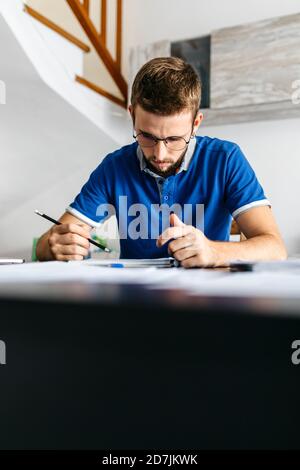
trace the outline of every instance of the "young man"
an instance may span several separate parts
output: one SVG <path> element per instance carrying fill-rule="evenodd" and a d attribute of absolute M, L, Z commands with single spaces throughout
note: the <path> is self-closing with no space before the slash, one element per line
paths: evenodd
<path fill-rule="evenodd" d="M 225 266 L 232 259 L 254 260 L 286 259 L 286 251 L 271 211 L 270 205 L 250 165 L 236 144 L 209 137 L 194 137 L 204 116 L 199 112 L 201 89 L 199 78 L 191 66 L 178 58 L 155 58 L 145 64 L 138 73 L 133 83 L 130 110 L 133 122 L 135 142 L 108 155 L 93 172 L 81 191 L 60 219 L 62 225 L 52 227 L 38 242 L 37 255 L 40 260 L 80 260 L 88 254 L 89 244 L 89 231 L 114 212 L 117 218 L 120 235 L 121 258 L 151 258 L 173 256 L 185 267 Z M 233 216 L 247 239 L 238 243 L 228 241 Z"/>

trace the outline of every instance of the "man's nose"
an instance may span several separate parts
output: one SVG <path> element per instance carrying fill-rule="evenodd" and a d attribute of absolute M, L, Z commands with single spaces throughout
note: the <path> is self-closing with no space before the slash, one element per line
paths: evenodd
<path fill-rule="evenodd" d="M 167 149 L 165 144 L 164 141 L 157 141 L 156 145 L 154 147 L 154 155 L 157 160 L 164 160 L 164 159 L 167 154 Z"/>

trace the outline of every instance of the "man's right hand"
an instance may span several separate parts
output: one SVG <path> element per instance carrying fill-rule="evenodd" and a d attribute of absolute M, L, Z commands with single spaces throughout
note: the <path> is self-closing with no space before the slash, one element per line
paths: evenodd
<path fill-rule="evenodd" d="M 88 255 L 90 244 L 88 240 L 90 236 L 90 228 L 86 225 L 81 225 L 73 223 L 63 223 L 60 225 L 55 225 L 50 229 L 48 239 L 48 244 L 51 255 L 53 259 L 61 261 L 74 260 L 81 260 Z"/>

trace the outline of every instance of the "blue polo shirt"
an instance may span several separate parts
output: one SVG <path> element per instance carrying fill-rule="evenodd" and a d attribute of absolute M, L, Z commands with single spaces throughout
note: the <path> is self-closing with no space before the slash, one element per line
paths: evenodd
<path fill-rule="evenodd" d="M 237 144 L 215 138 L 197 136 L 190 143 L 181 166 L 175 175 L 164 178 L 155 174 L 148 168 L 140 147 L 135 143 L 125 146 L 106 156 L 99 165 L 91 174 L 89 179 L 66 211 L 94 228 L 114 213 L 117 218 L 120 237 L 121 258 L 154 258 L 168 256 L 167 246 L 156 248 L 156 238 L 166 226 L 170 212 L 175 212 L 185 222 L 202 230 L 210 240 L 229 241 L 232 218 L 237 218 L 239 214 L 254 207 L 271 204 L 266 198 L 253 170 Z"/>

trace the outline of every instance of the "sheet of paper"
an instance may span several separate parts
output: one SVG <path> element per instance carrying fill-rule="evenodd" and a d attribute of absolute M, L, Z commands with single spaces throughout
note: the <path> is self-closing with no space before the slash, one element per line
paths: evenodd
<path fill-rule="evenodd" d="M 0 267 L 0 282 L 34 282 L 77 281 L 110 283 L 114 282 L 129 283 L 145 283 L 162 282 L 162 280 L 169 279 L 176 274 L 176 268 L 164 269 L 153 267 L 129 269 L 123 268 L 119 269 L 102 266 L 94 266 L 84 262 L 66 262 L 52 261 L 54 262 L 36 263 L 27 263 L 21 266 L 9 265 Z"/>
<path fill-rule="evenodd" d="M 0 265 L 4 265 L 17 264 L 21 264 L 25 262 L 25 260 L 23 259 L 6 258 L 5 258 L 0 258 Z"/>
<path fill-rule="evenodd" d="M 82 261 L 83 264 L 93 266 L 97 266 L 120 267 L 132 267 L 136 268 L 141 267 L 173 267 L 178 265 L 178 262 L 174 258 L 169 257 L 165 258 L 143 259 L 113 259 L 109 258 L 103 259 L 89 259 Z"/>
<path fill-rule="evenodd" d="M 241 297 L 245 296 L 254 297 L 277 297 L 300 298 L 300 272 L 293 270 L 290 272 L 285 271 L 273 272 L 247 272 L 237 273 L 200 270 L 188 270 L 176 269 L 182 273 L 176 280 L 176 284 L 171 280 L 166 279 L 163 285 L 154 287 L 158 288 L 183 289 L 193 295 L 223 296 L 221 297 L 232 296 Z"/>
<path fill-rule="evenodd" d="M 75 281 L 109 283 L 142 284 L 151 289 L 183 289 L 191 295 L 234 296 L 277 297 L 300 298 L 300 273 L 296 270 L 280 272 L 253 272 L 233 273 L 226 271 L 199 269 L 186 270 L 182 268 L 161 269 L 153 267 L 129 269 L 123 268 L 119 269 L 100 266 L 93 266 L 85 262 L 61 262 L 55 261 L 43 263 L 28 263 L 21 265 L 12 265 L 0 266 L 0 283 L 15 282 L 62 282 Z"/>

